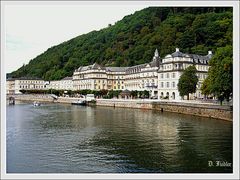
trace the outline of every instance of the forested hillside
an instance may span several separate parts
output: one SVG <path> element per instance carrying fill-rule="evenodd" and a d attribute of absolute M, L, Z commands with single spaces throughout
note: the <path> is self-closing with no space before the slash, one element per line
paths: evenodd
<path fill-rule="evenodd" d="M 158 48 L 161 57 L 173 52 L 177 46 L 183 52 L 193 53 L 205 55 L 209 49 L 215 52 L 217 48 L 232 45 L 232 8 L 176 8 L 151 7 L 138 11 L 131 15 L 126 16 L 121 20 L 99 31 L 93 31 L 77 37 L 50 48 L 45 52 L 33 59 L 26 65 L 11 73 L 11 77 L 23 77 L 21 76 L 39 77 L 48 80 L 55 80 L 60 79 L 66 76 L 71 76 L 74 70 L 82 65 L 87 65 L 96 62 L 103 65 L 110 66 L 130 66 L 151 61 L 155 49 Z"/>

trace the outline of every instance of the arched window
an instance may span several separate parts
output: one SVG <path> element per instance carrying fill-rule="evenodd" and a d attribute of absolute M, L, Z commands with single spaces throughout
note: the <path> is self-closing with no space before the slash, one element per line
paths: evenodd
<path fill-rule="evenodd" d="M 169 92 L 167 92 L 166 95 L 169 100 Z"/>
<path fill-rule="evenodd" d="M 172 92 L 172 99 L 175 99 L 175 92 Z"/>

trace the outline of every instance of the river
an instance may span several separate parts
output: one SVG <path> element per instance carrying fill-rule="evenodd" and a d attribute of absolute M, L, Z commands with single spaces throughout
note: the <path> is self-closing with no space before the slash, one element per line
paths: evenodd
<path fill-rule="evenodd" d="M 232 129 L 232 122 L 173 113 L 146 110 L 123 108 L 99 107 L 88 107 L 59 104 L 43 104 L 42 106 L 34 107 L 28 103 L 18 103 L 15 105 L 7 106 L 7 173 L 168 173 L 217 172 L 232 172 L 232 166 L 218 166 L 217 161 L 232 163 L 233 142 Z"/>

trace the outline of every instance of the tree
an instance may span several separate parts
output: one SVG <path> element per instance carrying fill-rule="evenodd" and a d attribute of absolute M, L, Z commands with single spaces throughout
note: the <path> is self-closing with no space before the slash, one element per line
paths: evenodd
<path fill-rule="evenodd" d="M 136 90 L 132 91 L 131 90 L 131 95 L 133 98 L 137 98 L 138 94 L 138 91 Z"/>
<path fill-rule="evenodd" d="M 186 68 L 183 72 L 183 73 L 180 77 L 178 84 L 178 91 L 180 92 L 180 96 L 188 95 L 187 96 L 188 101 L 189 99 L 189 93 L 195 93 L 196 91 L 196 87 L 198 80 L 198 78 L 196 74 L 197 70 L 196 70 L 195 66 L 190 66 Z"/>
<path fill-rule="evenodd" d="M 233 57 L 232 46 L 228 45 L 227 46 L 219 48 L 217 50 L 215 54 L 211 60 L 209 61 L 210 67 L 208 72 L 208 76 L 204 81 L 204 86 L 202 86 L 202 91 L 206 94 L 212 94 L 217 97 L 221 104 L 225 98 L 228 102 L 230 97 L 232 97 L 233 87 L 233 81 L 232 83 L 233 77 Z"/>
<path fill-rule="evenodd" d="M 49 48 L 44 52 L 33 59 L 27 64 L 15 71 L 11 73 L 11 77 L 23 77 L 23 76 L 44 78 L 44 80 L 57 80 L 72 74 L 76 68 L 92 64 L 96 62 L 106 66 L 114 66 L 118 65 L 125 66 L 131 66 L 143 63 L 147 63 L 151 61 L 155 49 L 158 48 L 161 57 L 163 58 L 168 54 L 173 52 L 177 46 L 181 48 L 183 52 L 195 54 L 205 55 L 209 49 L 215 52 L 217 47 L 222 47 L 232 44 L 232 20 L 233 22 L 232 8 L 218 7 L 201 8 L 185 7 L 172 8 L 166 7 L 149 7 L 125 17 L 114 24 L 110 27 L 107 27 L 98 31 L 93 31 L 79 36 L 55 46 Z"/>
<path fill-rule="evenodd" d="M 149 95 L 149 91 L 145 90 L 144 89 L 143 94 L 144 98 L 149 98 L 150 94 Z"/>

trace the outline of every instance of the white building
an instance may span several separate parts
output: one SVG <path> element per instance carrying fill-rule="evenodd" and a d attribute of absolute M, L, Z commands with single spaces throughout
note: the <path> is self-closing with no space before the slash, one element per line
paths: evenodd
<path fill-rule="evenodd" d="M 151 62 L 130 67 L 104 67 L 96 63 L 88 66 L 82 66 L 75 70 L 72 77 L 66 77 L 61 80 L 45 82 L 44 80 L 31 78 L 7 79 L 7 93 L 9 94 L 20 93 L 20 89 L 45 89 L 68 90 L 81 90 L 85 89 L 96 90 L 117 90 L 142 91 L 146 90 L 150 92 L 150 96 L 154 96 L 160 99 L 165 98 L 173 100 L 180 100 L 181 98 L 179 94 L 177 85 L 180 77 L 184 69 L 191 65 L 195 66 L 197 70 L 198 81 L 196 93 L 192 94 L 189 98 L 202 98 L 203 96 L 200 90 L 204 79 L 206 79 L 209 66 L 208 63 L 212 56 L 212 52 L 208 51 L 208 55 L 204 56 L 192 54 L 187 54 L 180 52 L 178 48 L 176 48 L 176 52 L 167 55 L 161 60 L 157 48 L 155 51 L 153 58 Z"/>
<path fill-rule="evenodd" d="M 29 78 L 23 77 L 21 78 L 15 78 L 7 79 L 7 83 L 6 81 L 7 87 L 7 94 L 21 94 L 20 90 L 42 90 L 46 89 L 45 82 L 44 80 L 37 78 Z"/>
<path fill-rule="evenodd" d="M 176 48 L 176 52 L 166 55 L 164 59 L 162 59 L 162 63 L 160 65 L 158 72 L 158 98 L 160 99 L 165 98 L 175 100 L 180 100 L 181 98 L 179 94 L 179 93 L 177 85 L 180 77 L 183 71 L 183 70 L 192 65 L 196 67 L 199 80 L 196 93 L 191 95 L 190 97 L 191 99 L 198 98 L 202 98 L 203 96 L 201 93 L 200 88 L 204 79 L 207 77 L 207 74 L 209 66 L 208 63 L 212 56 L 212 52 L 210 50 L 208 54 L 209 55 L 203 56 L 192 54 L 185 54 L 181 52 L 180 52 L 178 48 Z"/>
<path fill-rule="evenodd" d="M 61 81 L 59 80 L 55 80 L 53 81 L 49 81 L 48 86 L 47 84 L 47 89 L 51 89 L 60 90 L 61 88 L 60 83 L 61 85 Z"/>
<path fill-rule="evenodd" d="M 60 87 L 59 88 L 63 90 L 73 90 L 73 84 L 72 77 L 66 77 L 60 80 Z"/>
<path fill-rule="evenodd" d="M 142 91 L 146 90 L 150 92 L 150 96 L 157 96 L 158 92 L 158 71 L 161 60 L 159 56 L 158 50 L 156 48 L 152 61 L 149 63 L 147 63 L 130 67 L 126 70 L 125 84 L 125 88 L 128 90 L 132 91 L 133 90 Z"/>
<path fill-rule="evenodd" d="M 7 79 L 6 84 L 6 93 L 9 94 L 15 94 L 15 79 L 11 78 L 12 79 Z"/>

